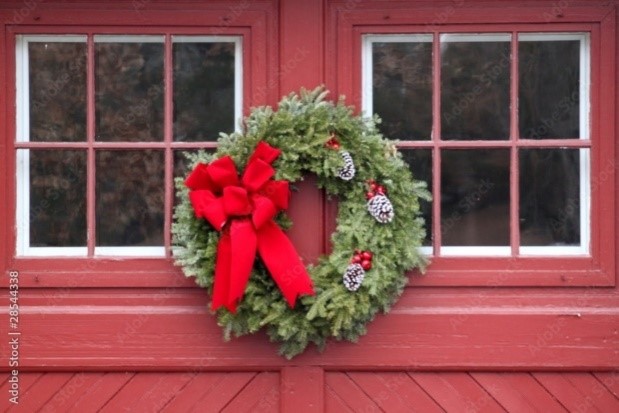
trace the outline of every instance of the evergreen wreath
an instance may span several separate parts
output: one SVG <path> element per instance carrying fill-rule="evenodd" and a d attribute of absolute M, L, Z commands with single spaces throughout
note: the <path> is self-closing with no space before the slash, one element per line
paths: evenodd
<path fill-rule="evenodd" d="M 379 311 L 387 313 L 401 293 L 408 280 L 406 271 L 415 268 L 424 269 L 426 261 L 418 251 L 425 234 L 423 219 L 419 215 L 419 199 L 430 199 L 425 183 L 413 180 L 409 169 L 393 143 L 383 138 L 375 125 L 381 121 L 376 117 L 371 119 L 354 116 L 352 108 L 345 106 L 343 97 L 335 104 L 324 99 L 328 93 L 322 86 L 312 91 L 301 90 L 300 95 L 293 93 L 281 100 L 276 111 L 269 107 L 254 108 L 244 123 L 242 132 L 221 135 L 215 155 L 203 151 L 186 155 L 195 169 L 185 179 L 178 177 L 175 182 L 180 202 L 176 205 L 172 230 L 175 260 L 187 277 L 195 277 L 197 283 L 213 294 L 219 247 L 229 235 L 229 219 L 218 226 L 199 212 L 200 202 L 196 197 L 201 187 L 195 182 L 214 179 L 205 176 L 209 165 L 233 164 L 240 172 L 257 169 L 250 163 L 272 164 L 274 175 L 256 194 L 270 194 L 265 188 L 274 182 L 297 183 L 307 173 L 315 174 L 320 188 L 339 201 L 336 230 L 332 235 L 332 253 L 319 259 L 317 264 L 304 267 L 311 280 L 291 296 L 282 299 L 282 280 L 275 280 L 259 254 L 252 258 L 249 279 L 241 292 L 242 297 L 232 303 L 213 303 L 219 324 L 223 329 L 225 339 L 252 333 L 264 328 L 272 341 L 281 342 L 280 353 L 289 359 L 302 352 L 311 341 L 322 351 L 328 338 L 355 341 L 366 332 L 366 325 Z M 283 211 L 287 204 L 273 201 L 277 205 L 274 226 L 286 228 L 292 224 Z M 221 185 L 211 191 L 222 193 Z"/>

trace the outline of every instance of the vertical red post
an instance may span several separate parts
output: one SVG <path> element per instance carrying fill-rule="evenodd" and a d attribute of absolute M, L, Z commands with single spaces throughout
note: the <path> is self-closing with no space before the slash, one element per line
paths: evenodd
<path fill-rule="evenodd" d="M 306 366 L 304 367 L 284 367 L 281 371 L 280 395 L 281 399 L 281 412 L 307 413 L 324 411 L 324 372 L 321 367 Z"/>
<path fill-rule="evenodd" d="M 323 1 L 288 0 L 280 3 L 281 30 L 280 35 L 280 59 L 278 71 L 279 97 L 286 95 L 301 88 L 312 89 L 324 83 Z M 297 250 L 305 262 L 314 262 L 325 250 L 325 235 L 323 231 L 325 221 L 324 206 L 325 198 L 323 192 L 317 189 L 314 178 L 309 176 L 304 182 L 300 182 L 295 185 L 299 190 L 292 195 L 289 213 L 295 225 L 289 230 L 289 235 Z"/>
<path fill-rule="evenodd" d="M 95 188 L 96 182 L 95 169 L 96 163 L 94 147 L 95 137 L 95 59 L 94 37 L 92 33 L 89 33 L 87 40 L 87 143 L 88 147 L 87 152 L 87 238 L 88 257 L 94 256 L 94 250 L 96 242 L 96 195 Z"/>

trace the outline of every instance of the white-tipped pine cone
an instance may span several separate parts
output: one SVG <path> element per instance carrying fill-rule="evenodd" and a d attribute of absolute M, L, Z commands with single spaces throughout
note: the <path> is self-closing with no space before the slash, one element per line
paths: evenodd
<path fill-rule="evenodd" d="M 348 266 L 343 276 L 343 282 L 346 288 L 350 291 L 354 291 L 358 290 L 362 283 L 365 276 L 365 272 L 362 266 L 357 263 L 353 263 Z"/>
<path fill-rule="evenodd" d="M 367 204 L 367 208 L 371 216 L 375 218 L 378 222 L 383 224 L 391 222 L 394 217 L 394 211 L 393 206 L 389 199 L 385 195 L 381 194 L 377 194 L 369 200 Z"/>
<path fill-rule="evenodd" d="M 343 180 L 348 181 L 354 178 L 356 172 L 354 162 L 352 157 L 348 151 L 340 151 L 340 154 L 344 161 L 344 166 L 338 170 L 338 176 Z"/>

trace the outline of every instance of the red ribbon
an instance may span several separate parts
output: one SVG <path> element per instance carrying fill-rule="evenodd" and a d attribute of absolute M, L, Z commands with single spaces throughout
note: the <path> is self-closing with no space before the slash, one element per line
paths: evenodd
<path fill-rule="evenodd" d="M 244 292 L 255 261 L 256 250 L 290 306 L 294 307 L 297 296 L 304 294 L 314 294 L 311 280 L 292 243 L 273 220 L 278 211 L 287 209 L 289 197 L 288 182 L 272 180 L 276 172 L 271 165 L 282 152 L 261 141 L 251 156 L 240 181 L 234 161 L 227 155 L 208 164 L 199 163 L 187 178 L 185 184 L 190 190 L 189 196 L 197 218 L 204 218 L 216 229 L 222 232 L 218 246 L 214 280 L 212 310 L 224 306 L 233 313 Z"/>

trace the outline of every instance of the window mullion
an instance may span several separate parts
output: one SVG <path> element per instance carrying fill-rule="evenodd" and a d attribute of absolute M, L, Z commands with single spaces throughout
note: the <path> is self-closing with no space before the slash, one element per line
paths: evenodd
<path fill-rule="evenodd" d="M 165 35 L 164 48 L 164 136 L 165 152 L 164 157 L 165 161 L 164 178 L 165 191 L 164 196 L 164 239 L 165 253 L 167 257 L 171 257 L 171 223 L 172 219 L 173 189 L 173 155 L 171 145 L 173 138 L 173 68 L 172 45 L 171 35 L 169 33 Z"/>
<path fill-rule="evenodd" d="M 518 151 L 519 129 L 518 106 L 519 87 L 518 80 L 518 33 L 514 31 L 511 37 L 511 59 L 510 82 L 510 140 L 511 144 L 510 159 L 510 240 L 512 256 L 517 256 L 519 252 L 520 237 L 519 210 L 519 162 Z"/>
<path fill-rule="evenodd" d="M 441 211 L 440 207 L 441 203 L 441 155 L 440 151 L 441 129 L 441 94 L 440 81 L 441 77 L 440 42 L 440 32 L 433 32 L 433 53 L 432 57 L 433 61 L 432 104 L 432 116 L 433 122 L 432 131 L 432 141 L 434 145 L 432 152 L 432 166 L 433 186 L 432 190 L 433 198 L 432 208 L 433 222 L 433 226 L 432 230 L 433 238 L 432 242 L 434 255 L 439 257 L 441 245 Z"/>
<path fill-rule="evenodd" d="M 94 44 L 93 34 L 89 33 L 87 39 L 87 139 L 87 203 L 87 253 L 88 257 L 93 257 L 96 243 L 96 198 L 95 185 L 96 181 L 94 140 L 95 142 L 95 67 Z"/>

